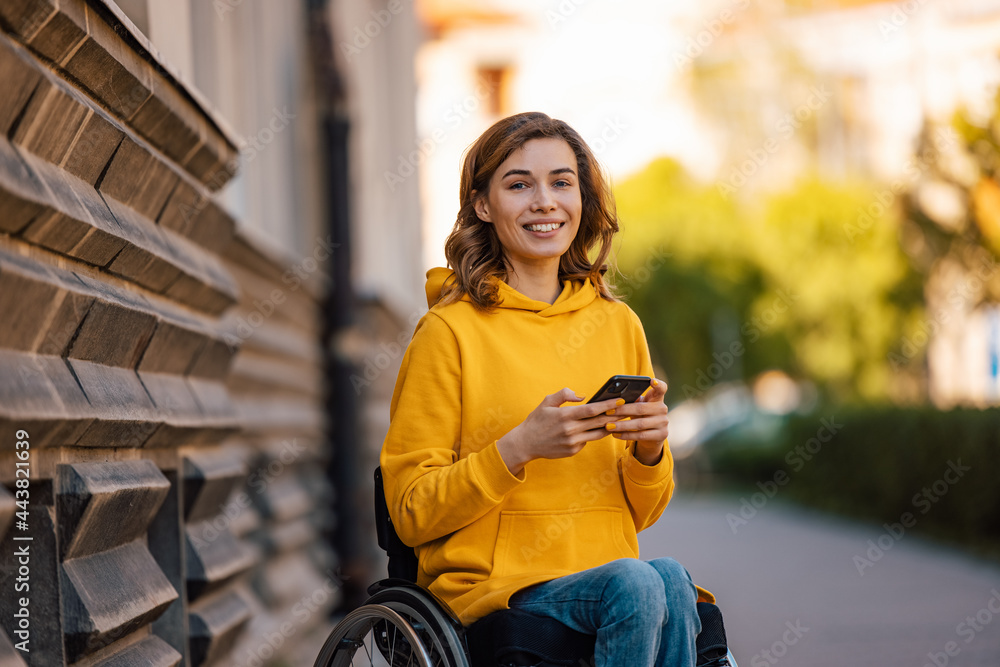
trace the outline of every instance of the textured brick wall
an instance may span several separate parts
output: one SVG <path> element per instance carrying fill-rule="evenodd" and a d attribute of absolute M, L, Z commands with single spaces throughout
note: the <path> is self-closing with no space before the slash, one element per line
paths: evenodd
<path fill-rule="evenodd" d="M 332 496 L 324 477 L 318 308 L 322 270 L 316 269 L 299 285 L 285 279 L 296 258 L 273 255 L 212 200 L 230 177 L 238 149 L 219 121 L 157 61 L 157 55 L 115 6 L 81 0 L 2 0 L 0 9 L 0 367 L 0 665 L 154 665 L 263 664 L 324 623 L 324 610 L 334 603 L 338 584 L 334 561 L 317 540 L 330 518 L 316 509 Z"/>

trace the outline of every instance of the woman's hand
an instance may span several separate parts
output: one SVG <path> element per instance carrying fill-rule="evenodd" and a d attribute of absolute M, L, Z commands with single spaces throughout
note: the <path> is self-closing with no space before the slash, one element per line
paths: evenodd
<path fill-rule="evenodd" d="M 605 428 L 615 437 L 636 442 L 635 457 L 645 465 L 655 465 L 662 457 L 664 442 L 668 436 L 668 409 L 663 401 L 667 388 L 667 383 L 654 378 L 650 381 L 652 389 L 634 402 L 616 409 L 615 418 L 630 417 L 630 419 L 607 424 Z"/>
<path fill-rule="evenodd" d="M 555 459 L 573 456 L 583 449 L 587 442 L 605 438 L 608 434 L 605 425 L 621 417 L 605 413 L 625 403 L 620 399 L 611 399 L 597 403 L 563 407 L 562 403 L 585 400 L 570 389 L 564 388 L 556 393 L 546 396 L 524 421 L 498 440 L 497 445 L 501 456 L 512 474 L 517 475 L 529 461 L 540 458 Z"/>

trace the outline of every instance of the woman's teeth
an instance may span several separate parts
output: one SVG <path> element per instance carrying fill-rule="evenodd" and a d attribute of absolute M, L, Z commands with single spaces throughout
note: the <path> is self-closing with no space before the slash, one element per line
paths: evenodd
<path fill-rule="evenodd" d="M 546 232 L 554 230 L 560 227 L 562 223 L 547 223 L 545 224 L 527 225 L 526 227 L 529 231 L 538 232 Z"/>

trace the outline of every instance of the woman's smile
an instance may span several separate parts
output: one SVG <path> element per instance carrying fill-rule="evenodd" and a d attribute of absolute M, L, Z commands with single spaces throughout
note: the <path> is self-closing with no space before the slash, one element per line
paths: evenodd
<path fill-rule="evenodd" d="M 564 227 L 565 222 L 560 222 L 539 222 L 522 225 L 522 227 L 536 236 L 543 237 L 547 237 L 555 235 L 554 232 Z"/>

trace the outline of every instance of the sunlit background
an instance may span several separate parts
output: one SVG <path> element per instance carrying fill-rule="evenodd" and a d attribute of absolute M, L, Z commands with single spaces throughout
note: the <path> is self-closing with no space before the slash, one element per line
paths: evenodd
<path fill-rule="evenodd" d="M 467 147 L 496 120 L 519 111 L 541 111 L 568 122 L 585 137 L 612 180 L 621 224 L 609 270 L 619 294 L 641 317 L 658 375 L 667 380 L 677 492 L 660 521 L 640 536 L 643 557 L 674 556 L 719 599 L 735 655 L 743 666 L 1000 666 L 1000 57 L 1000 0 L 709 0 L 1 0 L 0 10 L 0 335 L 0 426 L 31 431 L 32 531 L 53 546 L 74 530 L 115 533 L 116 523 L 149 527 L 120 535 L 149 567 L 124 590 L 106 584 L 123 565 L 103 537 L 100 578 L 50 583 L 33 593 L 36 605 L 54 611 L 41 659 L 52 664 L 132 663 L 143 644 L 156 645 L 178 665 L 310 665 L 334 620 L 365 602 L 368 583 L 385 576 L 385 558 L 375 543 L 371 479 L 386 430 L 395 375 L 425 304 L 425 273 L 445 263 L 443 245 L 457 215 L 460 160 Z M 147 598 L 150 584 L 161 596 L 121 613 L 75 654 L 63 651 L 91 613 L 72 599 Z M 14 532 L 14 450 L 0 443 L 0 585 Z M 76 515 L 65 465 L 95 478 L 114 478 L 101 514 Z M 9 655 L 12 614 L 6 592 L 0 601 L 0 663 Z M 40 549 L 50 572 L 86 556 Z M 320 592 L 324 600 L 304 615 L 300 602 Z M 207 527 L 215 536 L 199 546 L 191 537 Z"/>
<path fill-rule="evenodd" d="M 997 118 L 997 90 L 1000 83 L 1000 5 L 994 2 L 709 2 L 449 2 L 440 0 L 416 3 L 430 36 L 416 55 L 418 144 L 387 169 L 387 185 L 411 163 L 419 170 L 425 266 L 443 265 L 443 240 L 454 224 L 459 160 L 463 150 L 493 121 L 511 113 L 538 109 L 572 124 L 589 141 L 614 180 L 623 227 L 618 256 L 619 283 L 642 314 L 677 403 L 722 382 L 761 383 L 754 394 L 760 407 L 789 409 L 817 395 L 839 401 L 991 405 L 998 400 L 996 309 L 991 306 L 989 250 L 997 219 L 994 150 L 987 127 Z M 643 270 L 654 247 L 663 255 L 655 271 Z M 727 352 L 736 340 L 746 347 L 730 364 Z M 782 371 L 802 386 L 779 382 L 769 371 Z"/>

